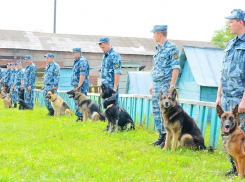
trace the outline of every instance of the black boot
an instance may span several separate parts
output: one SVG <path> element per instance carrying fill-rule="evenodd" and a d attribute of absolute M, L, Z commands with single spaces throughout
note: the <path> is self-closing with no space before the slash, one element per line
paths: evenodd
<path fill-rule="evenodd" d="M 159 132 L 159 138 L 155 141 L 152 143 L 149 144 L 156 145 L 157 145 L 157 146 L 163 143 L 163 141 L 165 145 L 165 141 L 166 133 L 162 134 L 164 133 Z"/>
<path fill-rule="evenodd" d="M 50 116 L 54 116 L 54 111 L 52 107 L 50 110 L 49 108 L 49 113 L 46 115 Z"/>
<path fill-rule="evenodd" d="M 17 103 L 15 103 L 14 106 L 14 108 L 17 108 Z"/>
<path fill-rule="evenodd" d="M 82 123 L 83 119 L 83 116 L 78 116 L 75 122 L 77 122 L 81 121 Z"/>
<path fill-rule="evenodd" d="M 225 175 L 227 176 L 232 175 L 238 176 L 238 174 L 234 161 L 231 161 L 232 167 L 230 170 L 226 171 Z"/>

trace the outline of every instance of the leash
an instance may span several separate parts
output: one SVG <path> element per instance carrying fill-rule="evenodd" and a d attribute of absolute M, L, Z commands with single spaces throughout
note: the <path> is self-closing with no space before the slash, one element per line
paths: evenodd
<path fill-rule="evenodd" d="M 239 126 L 241 128 L 245 121 L 245 117 L 244 117 Z M 238 122 L 239 120 L 240 114 L 238 112 Z"/>
<path fill-rule="evenodd" d="M 56 99 L 51 102 L 55 102 L 57 100 L 58 96 L 55 98 Z"/>

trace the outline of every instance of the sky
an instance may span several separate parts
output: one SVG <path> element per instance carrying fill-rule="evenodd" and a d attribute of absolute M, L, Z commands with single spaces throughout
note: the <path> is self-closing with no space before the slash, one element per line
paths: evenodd
<path fill-rule="evenodd" d="M 178 40 L 211 41 L 215 31 L 221 29 L 225 26 L 226 19 L 224 17 L 229 15 L 233 9 L 241 9 L 245 10 L 245 0 L 57 0 L 56 25 L 56 33 L 65 34 L 99 35 L 104 36 L 138 37 L 153 38 L 151 31 L 154 25 L 168 25 L 168 38 Z M 30 31 L 37 31 L 53 33 L 54 9 L 54 0 L 0 0 L 0 29 Z"/>

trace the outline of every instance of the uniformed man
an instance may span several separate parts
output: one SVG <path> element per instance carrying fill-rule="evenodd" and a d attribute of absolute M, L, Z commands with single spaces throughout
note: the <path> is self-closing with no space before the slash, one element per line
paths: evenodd
<path fill-rule="evenodd" d="M 81 90 L 86 96 L 89 89 L 89 68 L 90 70 L 89 64 L 85 57 L 81 55 L 81 48 L 73 48 L 72 53 L 75 60 L 74 61 L 71 78 L 71 84 L 74 88 L 82 86 L 81 87 Z M 79 110 L 75 102 L 76 113 L 77 119 L 76 121 L 83 121 L 83 116 L 81 112 Z"/>
<path fill-rule="evenodd" d="M 11 99 L 14 104 L 14 108 L 18 107 L 17 106 L 17 101 L 18 103 L 17 99 L 18 95 L 17 97 L 17 92 L 18 91 L 14 90 L 14 85 L 13 87 L 16 75 L 16 65 L 13 61 L 11 64 L 12 70 L 10 81 L 10 85 Z"/>
<path fill-rule="evenodd" d="M 24 95 L 25 101 L 27 104 L 32 106 L 33 108 L 34 106 L 34 91 L 36 83 L 36 79 L 37 71 L 36 65 L 32 62 L 32 56 L 28 55 L 26 55 L 24 60 L 26 61 L 27 65 L 27 66 L 24 73 L 24 85 L 25 91 Z"/>
<path fill-rule="evenodd" d="M 101 49 L 104 53 L 102 60 L 101 77 L 101 84 L 102 82 L 105 86 L 110 88 L 117 92 L 116 93 L 114 96 L 118 101 L 119 103 L 119 84 L 121 72 L 121 57 L 119 53 L 114 50 L 110 43 L 109 38 L 101 38 L 98 43 Z"/>
<path fill-rule="evenodd" d="M 5 73 L 1 67 L 0 68 L 0 90 L 2 88 L 4 81 L 4 77 Z"/>
<path fill-rule="evenodd" d="M 10 84 L 11 78 L 10 80 L 12 71 L 11 67 L 11 63 L 7 63 L 7 70 L 4 77 L 4 83 L 8 85 L 9 87 L 10 85 Z"/>
<path fill-rule="evenodd" d="M 60 73 L 60 67 L 54 60 L 54 56 L 52 53 L 49 53 L 43 57 L 46 57 L 47 64 L 46 68 L 44 72 L 45 75 L 44 80 L 44 90 L 43 94 L 44 98 L 47 94 L 48 91 L 52 91 L 54 89 L 56 93 L 59 85 Z M 46 106 L 49 111 L 50 112 L 46 115 L 52 116 L 54 115 L 54 111 L 49 100 L 44 99 L 44 100 Z"/>
<path fill-rule="evenodd" d="M 162 149 L 165 144 L 166 131 L 163 126 L 163 123 L 160 111 L 160 106 L 159 95 L 160 91 L 167 93 L 169 88 L 175 88 L 175 85 L 177 78 L 180 66 L 179 65 L 179 52 L 177 47 L 167 39 L 167 25 L 156 25 L 151 32 L 153 32 L 155 41 L 158 42 L 154 55 L 153 66 L 151 73 L 153 82 L 149 90 L 149 91 L 152 96 L 153 115 L 156 128 L 159 132 L 159 137 L 156 141 L 150 144 L 156 145 L 160 145 Z"/>
<path fill-rule="evenodd" d="M 245 31 L 245 12 L 240 9 L 235 9 L 231 12 L 231 16 L 224 17 L 229 20 L 228 26 L 230 30 L 230 33 L 236 35 L 236 36 L 228 42 L 224 51 L 224 55 L 220 81 L 217 94 L 216 106 L 220 105 L 224 111 L 232 111 L 233 106 L 239 105 L 238 110 L 240 114 L 240 123 L 245 115 L 245 96 L 244 92 L 245 86 Z M 230 158 L 232 165 L 232 169 L 227 171 L 226 175 L 233 174 L 237 175 L 237 171 L 233 160 Z M 245 131 L 245 123 L 241 128 Z"/>
<path fill-rule="evenodd" d="M 13 88 L 15 89 L 13 90 L 17 92 L 17 101 L 18 103 L 19 99 L 18 93 L 21 88 L 24 88 L 24 70 L 22 68 L 22 64 L 21 62 L 17 62 L 16 65 L 17 69 L 15 78 Z"/>

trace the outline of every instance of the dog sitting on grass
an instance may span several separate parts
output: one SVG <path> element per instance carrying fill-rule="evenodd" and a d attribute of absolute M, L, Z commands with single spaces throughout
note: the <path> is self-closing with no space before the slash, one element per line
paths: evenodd
<path fill-rule="evenodd" d="M 9 95 L 10 94 L 7 94 L 2 88 L 0 91 L 0 98 L 2 98 L 4 106 L 4 108 L 12 108 L 13 106 L 11 98 Z"/>
<path fill-rule="evenodd" d="M 21 99 L 20 98 L 18 103 L 19 105 L 19 110 L 33 110 L 33 107 L 27 104 L 24 100 Z"/>
<path fill-rule="evenodd" d="M 103 99 L 103 106 L 105 110 L 105 114 L 107 119 L 108 119 L 108 125 L 106 130 L 110 133 L 114 132 L 118 130 L 122 130 L 127 129 L 125 130 L 135 129 L 135 126 L 132 118 L 131 117 L 124 108 L 120 107 L 117 101 L 114 97 L 113 95 L 116 93 L 115 91 L 107 87 L 103 84 L 101 86 L 102 93 L 101 96 Z"/>
<path fill-rule="evenodd" d="M 75 101 L 79 110 L 83 115 L 83 121 L 85 122 L 89 118 L 94 121 L 99 121 L 97 120 L 105 121 L 105 117 L 103 113 L 101 111 L 100 113 L 99 107 L 95 102 L 90 99 L 84 94 L 81 91 L 81 87 L 77 87 L 79 88 L 75 88 L 70 91 L 67 92 L 67 93 L 69 96 L 69 98 L 73 98 Z"/>
<path fill-rule="evenodd" d="M 47 96 L 46 94 L 46 99 L 48 99 L 51 103 L 52 108 L 53 106 L 54 112 L 54 117 L 57 117 L 61 115 L 68 115 L 68 114 L 72 116 L 73 114 L 67 103 L 60 97 L 56 94 L 55 93 L 53 89 L 52 91 L 48 91 Z"/>
<path fill-rule="evenodd" d="M 164 128 L 165 128 L 167 132 L 165 144 L 163 149 L 167 149 L 170 147 L 170 143 L 173 138 L 173 141 L 171 149 L 172 150 L 176 150 L 179 141 L 181 147 L 185 148 L 189 148 L 199 150 L 206 149 L 206 146 L 204 144 L 204 139 L 200 130 L 196 124 L 193 118 L 188 115 L 178 103 L 176 99 L 177 92 L 176 89 L 174 89 L 170 91 L 172 93 L 164 93 L 161 91 L 159 95 L 160 105 Z"/>

